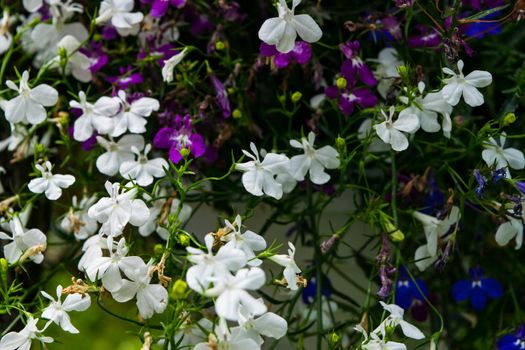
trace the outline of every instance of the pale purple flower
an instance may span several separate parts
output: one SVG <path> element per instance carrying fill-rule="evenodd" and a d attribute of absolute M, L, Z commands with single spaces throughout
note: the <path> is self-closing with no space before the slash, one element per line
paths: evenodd
<path fill-rule="evenodd" d="M 302 41 L 296 41 L 294 47 L 291 52 L 286 53 L 282 53 L 277 50 L 275 45 L 270 45 L 263 42 L 261 43 L 259 51 L 261 56 L 266 57 L 274 57 L 274 63 L 277 68 L 284 68 L 294 61 L 301 65 L 307 63 L 310 59 L 312 55 L 312 50 L 310 44 L 306 42 Z"/>
<path fill-rule="evenodd" d="M 357 77 L 364 83 L 369 86 L 373 86 L 377 84 L 377 81 L 372 71 L 362 60 L 358 55 L 358 52 L 360 48 L 360 43 L 357 41 L 350 41 L 339 46 L 346 58 L 341 67 L 341 73 L 345 79 L 349 82 L 355 82 Z"/>
<path fill-rule="evenodd" d="M 154 137 L 153 143 L 155 147 L 163 149 L 169 149 L 169 157 L 172 162 L 176 164 L 182 159 L 180 152 L 183 148 L 189 149 L 192 155 L 196 158 L 201 157 L 206 151 L 205 139 L 200 135 L 193 132 L 192 123 L 188 114 L 182 118 L 178 115 L 175 120 L 175 128 L 167 127 L 161 128 Z"/>
<path fill-rule="evenodd" d="M 217 78 L 215 74 L 212 74 L 210 77 L 213 86 L 216 92 L 216 99 L 217 103 L 223 114 L 224 118 L 229 118 L 231 115 L 231 110 L 230 103 L 228 99 L 228 95 L 223 83 Z"/>
<path fill-rule="evenodd" d="M 409 47 L 435 47 L 439 46 L 442 42 L 442 38 L 440 32 L 433 28 L 432 29 L 428 29 L 424 27 L 419 27 L 420 34 L 418 35 L 412 36 L 408 38 Z"/>

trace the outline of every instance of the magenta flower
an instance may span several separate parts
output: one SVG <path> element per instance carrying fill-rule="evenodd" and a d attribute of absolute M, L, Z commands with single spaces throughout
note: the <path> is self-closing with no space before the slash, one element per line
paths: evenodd
<path fill-rule="evenodd" d="M 343 90 L 339 90 L 336 86 L 330 86 L 325 89 L 325 94 L 328 98 L 333 99 L 337 99 L 339 108 L 344 115 L 348 116 L 352 114 L 354 110 L 356 105 L 362 108 L 367 108 L 372 107 L 376 105 L 378 101 L 377 97 L 367 88 L 355 88 L 351 86 Z"/>
<path fill-rule="evenodd" d="M 275 45 L 270 45 L 262 42 L 260 46 L 260 52 L 261 56 L 266 57 L 274 57 L 274 63 L 277 68 L 285 68 L 291 63 L 295 61 L 299 64 L 306 64 L 310 59 L 312 55 L 312 51 L 311 46 L 307 42 L 301 41 L 296 41 L 293 50 L 287 53 L 278 52 Z"/>
<path fill-rule="evenodd" d="M 357 76 L 364 83 L 369 86 L 373 86 L 377 84 L 377 81 L 372 71 L 362 60 L 358 55 L 358 52 L 360 48 L 360 43 L 357 41 L 349 41 L 346 43 L 339 46 L 346 58 L 341 67 L 341 73 L 346 80 L 350 83 L 355 83 Z"/>
<path fill-rule="evenodd" d="M 170 5 L 175 8 L 179 9 L 185 6 L 187 0 L 141 0 L 141 3 L 146 4 L 152 4 L 150 15 L 155 18 L 160 18 L 164 16 L 168 10 Z"/>
<path fill-rule="evenodd" d="M 142 83 L 144 79 L 141 73 L 137 72 L 138 73 L 128 73 L 132 70 L 132 66 L 128 66 L 127 68 L 122 67 L 121 66 L 119 70 L 121 75 L 117 76 L 109 76 L 105 79 L 109 82 L 116 85 L 119 88 L 123 90 L 127 89 L 130 85 L 134 85 Z"/>
<path fill-rule="evenodd" d="M 206 151 L 206 147 L 204 139 L 202 136 L 192 131 L 192 123 L 188 114 L 182 118 L 177 114 L 175 121 L 175 128 L 167 127 L 161 128 L 154 137 L 153 143 L 155 147 L 162 149 L 169 149 L 169 157 L 172 162 L 176 164 L 183 158 L 180 152 L 183 148 L 189 149 L 192 155 L 196 158 L 201 157 Z"/>
<path fill-rule="evenodd" d="M 79 51 L 87 56 L 91 62 L 90 69 L 91 73 L 95 73 L 101 70 L 109 62 L 109 58 L 106 52 L 102 50 L 102 42 L 90 42 L 89 48 L 80 48 Z"/>
<path fill-rule="evenodd" d="M 223 114 L 224 118 L 229 118 L 231 115 L 231 109 L 227 93 L 223 83 L 213 74 L 210 77 L 213 86 L 216 92 L 216 99 L 217 103 Z"/>

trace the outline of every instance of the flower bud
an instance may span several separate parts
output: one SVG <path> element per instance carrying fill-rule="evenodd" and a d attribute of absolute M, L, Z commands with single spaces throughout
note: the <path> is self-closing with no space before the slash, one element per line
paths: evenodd
<path fill-rule="evenodd" d="M 336 81 L 336 85 L 338 88 L 339 89 L 345 89 L 347 85 L 347 80 L 343 77 L 339 77 Z"/>
<path fill-rule="evenodd" d="M 330 347 L 336 347 L 339 343 L 341 341 L 341 337 L 335 332 L 333 332 L 329 335 L 329 339 L 328 339 Z"/>
<path fill-rule="evenodd" d="M 0 287 L 4 287 L 7 288 L 8 286 L 8 273 L 7 275 L 8 269 L 8 263 L 6 259 L 4 258 L 0 258 Z"/>
<path fill-rule="evenodd" d="M 215 44 L 215 46 L 216 50 L 220 51 L 224 49 L 225 48 L 225 44 L 221 41 L 217 41 Z"/>
<path fill-rule="evenodd" d="M 282 104 L 284 104 L 286 101 L 286 94 L 282 94 L 284 95 L 280 95 L 278 98 L 279 102 Z"/>
<path fill-rule="evenodd" d="M 515 114 L 513 113 L 508 113 L 504 116 L 503 121 L 503 125 L 506 126 L 507 126 L 515 122 L 516 120 L 517 119 Z"/>
<path fill-rule="evenodd" d="M 154 247 L 154 254 L 158 256 L 162 255 L 164 251 L 164 246 L 161 244 L 156 244 Z"/>
<path fill-rule="evenodd" d="M 187 284 L 184 280 L 180 279 L 176 280 L 172 287 L 170 295 L 172 299 L 181 299 L 185 297 L 186 292 L 187 288 Z"/>
<path fill-rule="evenodd" d="M 187 148 L 183 148 L 178 152 L 181 154 L 182 158 L 185 158 L 189 156 L 190 154 L 190 150 Z"/>
<path fill-rule="evenodd" d="M 340 154 L 344 153 L 346 150 L 346 140 L 343 138 L 339 136 L 336 139 L 336 145 L 337 149 Z"/>
<path fill-rule="evenodd" d="M 292 102 L 296 103 L 300 101 L 302 97 L 302 93 L 298 91 L 294 92 L 291 96 L 291 98 Z"/>
<path fill-rule="evenodd" d="M 404 78 L 408 76 L 408 68 L 404 65 L 400 65 L 402 66 L 399 66 L 398 70 L 399 74 L 402 78 Z"/>
<path fill-rule="evenodd" d="M 240 119 L 242 117 L 242 113 L 239 109 L 235 109 L 232 113 L 233 118 L 238 119 Z"/>
<path fill-rule="evenodd" d="M 236 89 L 233 87 L 231 87 L 227 89 L 227 93 L 230 95 L 235 93 Z"/>
<path fill-rule="evenodd" d="M 182 233 L 178 235 L 178 242 L 183 246 L 189 246 L 190 242 L 190 237 L 187 235 L 183 233 Z"/>

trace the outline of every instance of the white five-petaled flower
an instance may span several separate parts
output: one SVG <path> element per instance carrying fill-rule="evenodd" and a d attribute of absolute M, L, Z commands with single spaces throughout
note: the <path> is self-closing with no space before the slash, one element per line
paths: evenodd
<path fill-rule="evenodd" d="M 381 140 L 387 144 L 390 144 L 393 150 L 398 151 L 402 151 L 407 149 L 409 145 L 408 139 L 403 132 L 412 133 L 418 129 L 419 125 L 419 120 L 417 114 L 400 114 L 395 122 L 392 120 L 395 113 L 395 107 L 391 106 L 389 110 L 389 114 L 388 117 L 382 109 L 381 112 L 385 119 L 384 122 L 374 125 L 377 134 Z"/>
<path fill-rule="evenodd" d="M 97 230 L 98 226 L 97 221 L 89 216 L 87 213 L 88 208 L 92 206 L 96 201 L 96 196 L 93 195 L 89 197 L 85 196 L 78 202 L 77 196 L 73 196 L 72 201 L 72 206 L 68 214 L 66 214 L 60 223 L 60 228 L 66 232 L 74 234 L 77 240 L 83 240 L 94 234 Z"/>
<path fill-rule="evenodd" d="M 296 274 L 300 273 L 301 271 L 297 265 L 294 259 L 295 253 L 295 246 L 290 242 L 288 242 L 289 247 L 287 255 L 283 254 L 272 255 L 269 259 L 280 265 L 284 267 L 283 275 L 288 284 L 288 288 L 292 290 L 298 290 L 297 283 L 297 279 Z"/>
<path fill-rule="evenodd" d="M 311 43 L 318 41 L 322 36 L 322 31 L 315 21 L 313 20 L 311 16 L 306 14 L 296 15 L 294 13 L 296 6 L 300 4 L 301 0 L 293 0 L 291 10 L 287 5 L 285 0 L 279 0 L 277 6 L 279 17 L 270 18 L 265 21 L 258 32 L 259 39 L 270 45 L 276 45 L 277 50 L 284 53 L 290 52 L 294 47 L 297 34 L 305 41 Z"/>
<path fill-rule="evenodd" d="M 147 97 L 143 97 L 130 103 L 127 102 L 126 93 L 123 89 L 118 92 L 118 96 L 121 105 L 120 112 L 113 117 L 114 124 L 111 136 L 116 137 L 122 135 L 128 130 L 132 133 L 142 133 L 146 132 L 146 127 L 147 121 L 145 118 L 150 116 L 153 111 L 159 110 L 160 106 L 159 101 L 153 98 Z"/>
<path fill-rule="evenodd" d="M 93 104 L 87 101 L 85 93 L 81 90 L 79 93 L 79 102 L 73 100 L 69 102 L 70 107 L 82 110 L 82 115 L 75 120 L 74 127 L 74 139 L 81 142 L 85 141 L 91 137 L 95 130 L 100 134 L 107 134 L 111 132 L 113 128 L 113 121 L 110 117 L 116 114 L 121 106 L 118 99 L 104 96 L 100 98 Z"/>
<path fill-rule="evenodd" d="M 254 160 L 236 164 L 234 168 L 245 173 L 242 176 L 242 182 L 246 190 L 250 193 L 256 196 L 261 196 L 265 194 L 279 200 L 283 194 L 282 184 L 275 180 L 276 175 L 284 173 L 289 173 L 290 165 L 290 161 L 285 155 L 272 153 L 267 153 L 262 162 L 260 160 L 258 151 L 254 143 L 250 143 L 250 147 L 253 155 L 243 149 L 243 153 L 249 158 Z"/>
<path fill-rule="evenodd" d="M 338 158 L 339 154 L 334 148 L 328 145 L 316 150 L 314 147 L 315 136 L 314 132 L 310 132 L 307 138 L 302 137 L 301 141 L 295 140 L 290 140 L 290 145 L 295 148 L 302 149 L 305 153 L 302 155 L 297 155 L 291 158 L 290 163 L 290 172 L 297 181 L 303 181 L 307 172 L 309 174 L 309 178 L 314 184 L 321 185 L 329 181 L 330 175 L 324 172 L 324 169 L 335 169 L 339 167 L 340 163 Z"/>
<path fill-rule="evenodd" d="M 8 10 L 4 10 L 2 20 L 1 18 L 0 25 L 0 55 L 6 52 L 10 48 L 12 41 L 12 36 L 10 32 L 9 33 L 10 18 Z"/>
<path fill-rule="evenodd" d="M 25 253 L 29 254 L 29 259 L 38 264 L 39 264 L 43 261 L 44 257 L 42 253 L 46 248 L 47 244 L 47 239 L 43 232 L 38 229 L 33 229 L 27 230 L 23 227 L 23 223 L 20 217 L 14 216 L 9 223 L 9 231 L 11 232 L 11 236 L 3 232 L 0 232 L 0 239 L 13 241 L 4 246 L 4 256 L 10 264 L 16 263 Z"/>
<path fill-rule="evenodd" d="M 169 83 L 173 81 L 173 77 L 174 69 L 182 60 L 186 54 L 188 49 L 184 48 L 183 50 L 164 62 L 164 67 L 163 65 L 162 72 L 163 80 L 167 83 Z"/>
<path fill-rule="evenodd" d="M 242 226 L 242 220 L 240 215 L 237 215 L 233 224 L 226 220 L 225 221 L 226 226 L 231 230 L 228 234 L 221 237 L 221 241 L 226 242 L 225 246 L 239 249 L 243 251 L 248 260 L 247 264 L 250 266 L 258 266 L 263 262 L 256 258 L 254 251 L 260 251 L 266 249 L 266 242 L 263 237 L 257 234 L 252 231 L 248 230 L 243 233 L 241 232 Z"/>
<path fill-rule="evenodd" d="M 107 246 L 109 253 L 109 257 L 100 256 L 89 261 L 85 270 L 90 280 L 94 281 L 97 279 L 102 280 L 102 283 L 105 289 L 111 292 L 115 291 L 122 287 L 123 281 L 121 275 L 121 271 L 126 275 L 131 272 L 142 267 L 144 264 L 143 260 L 137 256 L 127 256 L 129 250 L 127 246 L 124 238 L 121 238 L 114 249 L 113 239 L 109 238 L 107 240 Z"/>
<path fill-rule="evenodd" d="M 137 156 L 137 160 L 124 161 L 120 166 L 120 174 L 125 178 L 135 180 L 139 186 L 147 186 L 153 183 L 154 178 L 161 178 L 165 176 L 165 169 L 169 168 L 168 162 L 162 158 L 157 158 L 149 160 L 147 156 L 151 149 L 151 145 L 147 144 L 142 154 L 135 146 L 130 147 L 132 151 Z"/>
<path fill-rule="evenodd" d="M 228 328 L 226 320 L 222 318 L 219 318 L 218 324 L 215 328 L 214 333 L 209 335 L 208 342 L 199 343 L 195 345 L 194 350 L 243 350 L 247 349 L 254 350 L 260 350 L 260 346 L 251 338 L 246 338 L 238 334 L 234 335 Z"/>
<path fill-rule="evenodd" d="M 25 9 L 29 12 L 35 12 L 43 6 L 43 0 L 23 0 L 23 5 Z"/>
<path fill-rule="evenodd" d="M 62 291 L 63 289 L 61 285 L 58 285 L 56 289 L 57 300 L 44 291 L 41 292 L 43 296 L 51 301 L 50 305 L 43 310 L 41 317 L 50 320 L 60 326 L 63 330 L 75 334 L 80 332 L 72 324 L 68 312 L 75 311 L 85 311 L 91 306 L 91 300 L 89 295 L 84 295 L 77 293 L 67 295 L 63 302 L 61 300 Z"/>
<path fill-rule="evenodd" d="M 515 249 L 520 249 L 523 243 L 524 230 L 525 214 L 523 210 L 520 212 L 515 212 L 513 207 L 516 204 L 512 203 L 512 207 L 507 209 L 507 215 L 506 216 L 509 221 L 502 223 L 498 228 L 496 232 L 495 239 L 497 243 L 501 246 L 505 246 L 513 239 L 515 239 Z M 523 201 L 524 197 L 520 199 Z"/>
<path fill-rule="evenodd" d="M 71 73 L 76 80 L 86 83 L 92 80 L 92 74 L 90 69 L 91 63 L 90 59 L 84 54 L 78 50 L 81 46 L 80 40 L 71 35 L 67 35 L 61 39 L 58 44 L 58 50 L 59 56 L 55 57 L 50 67 L 57 69 L 60 69 L 60 56 L 62 49 L 67 55 L 66 74 Z"/>
<path fill-rule="evenodd" d="M 44 107 L 49 107 L 55 105 L 58 99 L 58 93 L 56 89 L 46 84 L 41 84 L 33 88 L 28 86 L 29 75 L 28 71 L 24 71 L 20 80 L 18 88 L 10 79 L 5 83 L 9 88 L 18 92 L 18 96 L 8 101 L 5 106 L 5 116 L 8 121 L 12 123 L 29 123 L 35 125 L 41 123 L 46 119 L 47 113 Z"/>
<path fill-rule="evenodd" d="M 134 5 L 134 0 L 103 0 L 100 6 L 99 15 L 95 21 L 97 25 L 103 24 L 110 21 L 117 31 L 121 36 L 136 35 L 140 29 L 140 22 L 142 22 L 144 15 L 140 12 L 132 12 Z"/>
<path fill-rule="evenodd" d="M 117 302 L 126 302 L 135 297 L 137 301 L 136 303 L 141 317 L 146 319 L 152 317 L 154 313 L 162 313 L 166 308 L 168 300 L 168 292 L 161 284 L 151 284 L 150 266 L 145 264 L 143 266 L 127 273 L 127 277 L 131 280 L 123 279 L 121 288 L 111 293 L 113 297 Z"/>
<path fill-rule="evenodd" d="M 117 174 L 122 163 L 126 161 L 133 161 L 134 157 L 134 153 L 131 150 L 133 146 L 139 149 L 144 149 L 144 138 L 140 135 L 125 135 L 116 143 L 111 137 L 109 141 L 100 136 L 97 136 L 97 142 L 107 151 L 99 156 L 96 161 L 97 168 L 101 173 L 109 176 L 113 176 Z"/>
<path fill-rule="evenodd" d="M 89 208 L 88 215 L 93 218 L 97 219 L 102 225 L 100 232 L 109 236 L 119 236 L 128 222 L 132 225 L 139 227 L 145 223 L 149 217 L 149 210 L 145 203 L 140 199 L 135 199 L 137 192 L 136 188 L 127 191 L 118 183 L 113 184 L 106 180 L 105 187 L 110 197 L 103 197 L 94 205 Z"/>
<path fill-rule="evenodd" d="M 53 338 L 49 337 L 42 336 L 41 333 L 47 328 L 47 324 L 44 329 L 38 330 L 37 325 L 39 318 L 35 319 L 30 317 L 27 322 L 26 326 L 22 330 L 18 332 L 10 332 L 3 336 L 0 340 L 0 349 L 5 350 L 27 350 L 31 348 L 31 343 L 33 339 L 36 339 L 43 343 L 49 343 L 53 342 Z"/>
<path fill-rule="evenodd" d="M 206 296 L 217 297 L 215 304 L 215 309 L 218 316 L 227 320 L 236 321 L 239 319 L 239 313 L 241 306 L 249 313 L 255 316 L 263 314 L 267 311 L 267 307 L 260 299 L 256 299 L 247 292 L 249 290 L 257 290 L 263 286 L 265 282 L 265 274 L 263 270 L 257 267 L 249 269 L 240 269 L 234 276 L 230 273 L 225 274 L 219 281 L 215 283 L 214 287 L 209 289 L 205 293 Z"/>
<path fill-rule="evenodd" d="M 239 326 L 231 329 L 232 337 L 239 339 L 251 339 L 256 342 L 259 346 L 263 344 L 264 341 L 261 335 L 278 339 L 282 338 L 286 334 L 288 327 L 287 321 L 283 318 L 276 314 L 271 312 L 267 312 L 257 318 L 247 311 L 245 307 L 241 307 L 239 311 Z"/>
<path fill-rule="evenodd" d="M 482 152 L 482 157 L 489 167 L 495 165 L 495 169 L 505 168 L 507 178 L 511 178 L 509 167 L 513 169 L 525 169 L 525 159 L 524 155 L 520 150 L 513 148 L 503 148 L 506 140 L 506 133 L 503 132 L 500 136 L 499 145 L 492 136 L 488 141 L 483 144 L 484 149 Z"/>
<path fill-rule="evenodd" d="M 371 332 L 370 338 L 366 344 L 362 344 L 361 346 L 363 350 L 405 350 L 407 349 L 406 345 L 398 342 L 390 341 L 386 341 L 385 339 L 381 339 L 377 334 Z"/>
<path fill-rule="evenodd" d="M 443 73 L 452 76 L 443 80 L 446 85 L 443 87 L 442 92 L 443 97 L 449 104 L 453 106 L 457 105 L 462 95 L 465 102 L 472 107 L 480 106 L 485 102 L 482 94 L 476 89 L 486 87 L 492 83 L 492 76 L 489 72 L 485 71 L 476 70 L 465 76 L 462 71 L 464 67 L 464 62 L 460 59 L 457 63 L 459 75 L 447 67 L 443 68 Z"/>
<path fill-rule="evenodd" d="M 418 212 L 413 213 L 414 217 L 422 223 L 427 241 L 427 244 L 423 245 L 416 249 L 415 254 L 415 265 L 422 271 L 429 267 L 437 258 L 438 241 L 449 232 L 450 228 L 458 222 L 460 218 L 460 211 L 457 206 L 453 206 L 448 214 L 448 216 L 441 220 L 432 216 Z"/>
<path fill-rule="evenodd" d="M 200 293 L 204 293 L 212 282 L 221 281 L 231 271 L 237 271 L 246 265 L 247 259 L 244 253 L 238 248 L 222 246 L 214 256 L 212 249 L 214 240 L 213 235 L 209 234 L 205 236 L 205 241 L 207 252 L 191 247 L 187 247 L 188 255 L 187 259 L 195 265 L 189 268 L 186 275 L 186 280 L 190 288 Z"/>
<path fill-rule="evenodd" d="M 61 197 L 62 193 L 62 188 L 67 188 L 71 186 L 75 181 L 75 177 L 71 175 L 52 174 L 51 170 L 53 166 L 48 160 L 43 165 L 37 164 L 35 166 L 37 170 L 41 173 L 41 177 L 33 179 L 29 182 L 28 187 L 31 192 L 40 194 L 41 193 L 45 193 L 45 196 L 50 200 L 55 200 Z"/>
<path fill-rule="evenodd" d="M 400 307 L 395 304 L 387 304 L 381 301 L 380 303 L 384 309 L 390 313 L 390 314 L 372 333 L 380 334 L 384 337 L 387 333 L 387 328 L 401 326 L 402 331 L 405 336 L 417 340 L 425 338 L 424 334 L 416 327 L 412 325 L 403 319 L 404 314 L 404 310 Z"/>

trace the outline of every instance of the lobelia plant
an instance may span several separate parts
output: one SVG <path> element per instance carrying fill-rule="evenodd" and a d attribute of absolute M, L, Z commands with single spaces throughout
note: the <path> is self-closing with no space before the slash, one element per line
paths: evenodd
<path fill-rule="evenodd" d="M 525 349 L 525 267 L 523 260 L 525 173 L 524 139 L 525 69 L 523 62 L 525 3 L 521 0 L 439 1 L 187 0 L 26 0 L 0 2 L 0 84 L 0 205 L 0 350 L 33 349 L 196 349 L 200 350 L 293 349 Z"/>

